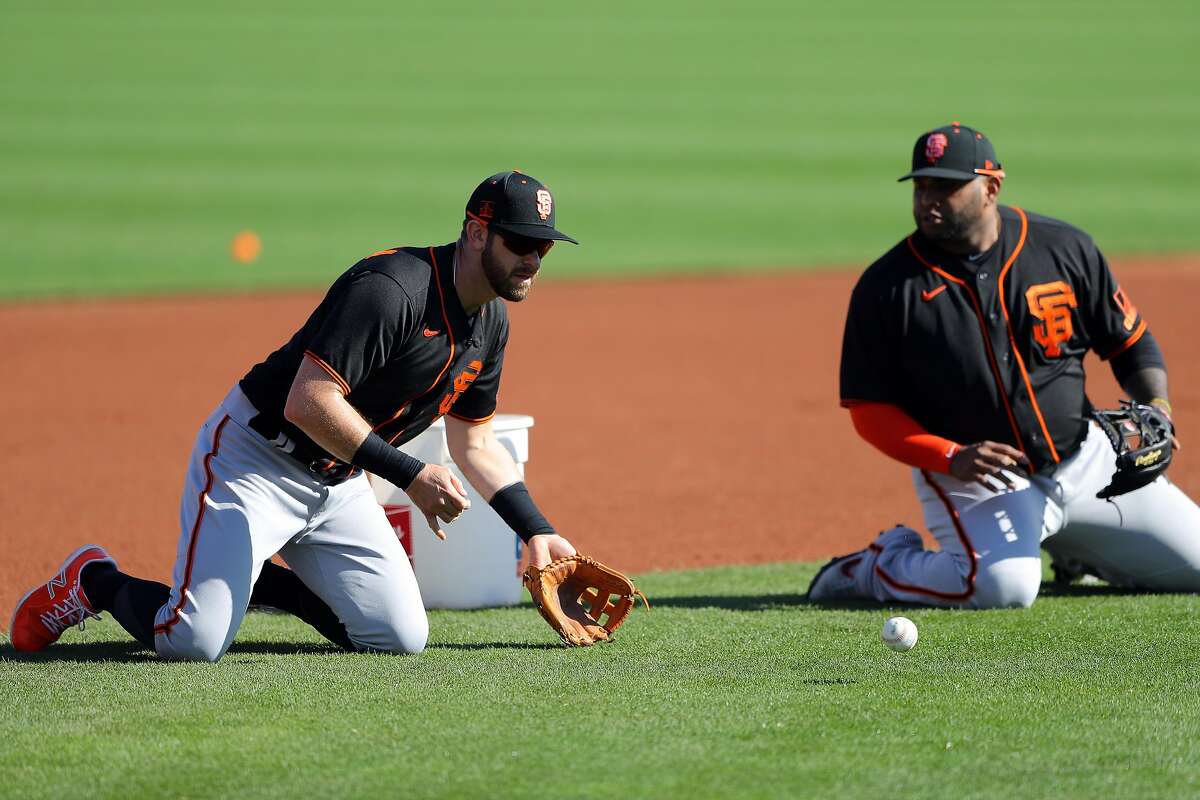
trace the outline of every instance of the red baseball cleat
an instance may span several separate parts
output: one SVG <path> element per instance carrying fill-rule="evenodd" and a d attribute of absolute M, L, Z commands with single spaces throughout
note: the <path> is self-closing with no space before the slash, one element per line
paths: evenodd
<path fill-rule="evenodd" d="M 108 562 L 116 566 L 115 560 L 99 545 L 87 545 L 77 550 L 67 558 L 57 574 L 46 583 L 31 590 L 17 604 L 10 623 L 9 632 L 14 649 L 23 652 L 39 651 L 56 642 L 67 628 L 77 624 L 82 628 L 85 619 L 100 617 L 87 600 L 80 584 L 80 572 L 85 565 L 95 562 Z"/>

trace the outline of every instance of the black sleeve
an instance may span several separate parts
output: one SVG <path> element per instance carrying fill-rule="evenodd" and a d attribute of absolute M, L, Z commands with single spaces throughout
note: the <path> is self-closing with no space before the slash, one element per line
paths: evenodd
<path fill-rule="evenodd" d="M 1115 377 L 1122 386 L 1128 377 L 1134 373 L 1147 368 L 1155 368 L 1166 369 L 1165 360 L 1155 338 L 1150 331 L 1146 330 L 1136 343 L 1112 358 L 1110 364 Z"/>
<path fill-rule="evenodd" d="M 1117 283 L 1104 256 L 1089 238 L 1083 245 L 1089 291 L 1081 303 L 1085 326 L 1089 339 L 1089 345 L 1103 360 L 1111 359 L 1133 346 L 1146 333 L 1146 323 L 1126 293 Z"/>
<path fill-rule="evenodd" d="M 896 403 L 891 377 L 893 366 L 896 362 L 894 338 L 886 329 L 886 319 L 883 312 L 885 305 L 877 290 L 870 282 L 860 279 L 852 294 L 846 320 L 840 364 L 840 396 L 842 405 L 850 405 L 856 402 L 877 402 Z"/>
<path fill-rule="evenodd" d="M 313 357 L 343 385 L 343 390 L 348 394 L 375 370 L 383 365 L 394 348 L 400 347 L 412 333 L 418 316 L 413 312 L 409 296 L 392 278 L 377 272 L 364 271 L 350 277 L 331 300 L 328 312 L 307 348 L 307 355 Z"/>
<path fill-rule="evenodd" d="M 484 422 L 495 414 L 497 406 L 500 377 L 502 371 L 509 330 L 507 317 L 505 316 L 497 336 L 496 343 L 487 356 L 482 370 L 476 379 L 454 404 L 449 414 L 457 418 L 471 422 Z"/>

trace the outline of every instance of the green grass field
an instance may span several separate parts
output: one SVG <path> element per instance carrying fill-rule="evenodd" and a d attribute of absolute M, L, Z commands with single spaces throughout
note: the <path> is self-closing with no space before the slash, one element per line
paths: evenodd
<path fill-rule="evenodd" d="M 91 625 L 37 657 L 17 657 L 6 644 L 0 651 L 1 796 L 17 798 L 80 796 L 292 797 L 305 796 L 680 798 L 739 797 L 1139 797 L 1194 797 L 1200 794 L 1199 597 L 1127 594 L 1103 587 L 1048 588 L 1030 611 L 962 612 L 906 609 L 921 629 L 916 649 L 894 654 L 879 643 L 879 629 L 889 610 L 877 607 L 823 608 L 806 604 L 802 593 L 814 566 L 784 564 L 639 576 L 655 608 L 638 610 L 614 643 L 585 650 L 563 650 L 531 608 L 432 613 L 430 647 L 417 658 L 339 654 L 289 617 L 253 614 L 227 657 L 217 665 L 166 664 L 135 648 L 113 622 Z"/>
<path fill-rule="evenodd" d="M 487 173 L 520 165 L 557 191 L 561 226 L 585 244 L 556 250 L 546 276 L 598 276 L 866 263 L 910 228 L 907 187 L 896 184 L 917 133 L 956 117 L 990 133 L 1010 174 L 1004 198 L 1085 226 L 1112 253 L 1199 251 L 1200 107 L 1196 92 L 1200 6 L 1189 0 L 1148 0 L 1139 4 L 1067 0 L 931 7 L 874 0 L 828 3 L 755 0 L 738 4 L 689 2 L 459 6 L 371 1 L 180 5 L 134 1 L 125 3 L 3 4 L 0 48 L 0 298 L 323 286 L 354 260 L 385 245 L 443 242 L 454 238 L 467 193 Z M 264 255 L 251 267 L 232 263 L 227 243 L 242 228 L 261 233 Z"/>

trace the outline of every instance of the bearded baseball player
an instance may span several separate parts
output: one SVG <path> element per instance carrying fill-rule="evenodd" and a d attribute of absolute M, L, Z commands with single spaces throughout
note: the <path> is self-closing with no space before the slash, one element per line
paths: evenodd
<path fill-rule="evenodd" d="M 1200 592 L 1200 509 L 1161 473 L 1170 458 L 1173 434 L 1164 357 L 1132 299 L 1119 287 L 1091 237 L 1066 223 L 997 202 L 1006 175 L 987 136 L 957 122 L 921 135 L 914 146 L 910 173 L 916 230 L 866 270 L 852 293 L 845 329 L 840 374 L 841 401 L 860 436 L 887 455 L 909 466 L 927 525 L 940 549 L 925 550 L 918 532 L 902 525 L 883 532 L 866 549 L 831 560 L 808 587 L 810 600 L 861 598 L 967 608 L 1029 607 L 1041 584 L 1040 546 L 1048 551 L 1062 579 L 1089 573 L 1121 586 L 1164 591 Z M 1094 411 L 1085 394 L 1083 356 L 1090 349 L 1108 362 L 1131 404 L 1123 426 L 1160 434 L 1160 442 L 1117 458 L 1121 434 Z"/>
<path fill-rule="evenodd" d="M 66 628 L 106 610 L 136 639 L 168 659 L 216 661 L 227 651 L 251 602 L 292 612 L 344 649 L 418 654 L 425 646 L 429 624 L 409 561 L 365 477 L 368 470 L 404 489 L 438 536 L 470 504 L 462 485 L 447 467 L 417 461 L 396 449 L 444 416 L 450 453 L 470 482 L 529 547 L 532 565 L 540 567 L 576 551 L 540 514 L 507 450 L 498 442 L 491 425 L 509 330 L 505 303 L 524 300 L 555 240 L 576 241 L 555 228 L 554 196 L 542 183 L 516 171 L 486 178 L 470 196 L 459 240 L 443 246 L 386 249 L 361 260 L 342 275 L 296 335 L 246 374 L 201 427 L 187 472 L 180 512 L 181 531 L 171 587 L 125 575 L 102 547 L 90 545 L 73 552 L 54 579 L 30 591 L 15 608 L 10 631 L 15 650 L 38 651 L 55 642 Z M 269 561 L 278 552 L 290 570 Z"/>

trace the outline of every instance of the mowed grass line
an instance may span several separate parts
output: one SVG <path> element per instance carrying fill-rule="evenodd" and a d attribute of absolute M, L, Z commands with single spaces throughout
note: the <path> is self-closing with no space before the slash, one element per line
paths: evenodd
<path fill-rule="evenodd" d="M 920 627 L 920 643 L 907 655 L 887 651 L 878 640 L 880 624 L 893 610 L 871 607 L 824 608 L 805 604 L 802 593 L 815 565 L 782 564 L 639 576 L 655 608 L 638 610 L 614 643 L 589 649 L 561 649 L 530 607 L 472 612 L 434 612 L 430 648 L 419 657 L 339 654 L 290 617 L 252 614 L 227 657 L 217 665 L 160 663 L 131 645 L 111 620 L 89 626 L 38 657 L 18 657 L 6 644 L 0 652 L 1 797 L 121 796 L 690 797 L 952 797 L 1057 796 L 1194 797 L 1200 790 L 1200 726 L 1197 716 L 1200 597 L 1127 594 L 1099 587 L 1049 592 L 1030 611 L 964 612 L 905 609 Z"/>
<path fill-rule="evenodd" d="M 1015 0 L 999 10 L 981 3 L 934 15 L 886 0 L 714 3 L 679 0 L 526 6 L 505 1 L 465 11 L 437 4 L 349 0 L 334 7 L 314 0 L 254 6 L 217 0 L 202 7 L 135 0 L 120 4 L 8 4 L 0 37 L 0 298 L 323 286 L 358 258 L 385 246 L 453 240 L 468 191 L 487 173 L 518 166 L 546 180 L 558 194 L 560 225 L 584 244 L 555 250 L 546 278 L 867 264 L 911 229 L 908 188 L 897 184 L 917 133 L 957 118 L 992 135 L 1009 175 L 1003 198 L 1084 226 L 1110 253 L 1200 251 L 1193 210 L 1200 204 L 1200 105 L 1194 101 L 1200 7 L 1190 0 L 1098 4 L 1069 0 Z M 231 262 L 227 244 L 244 227 L 260 232 L 265 249 L 252 267 Z"/>

